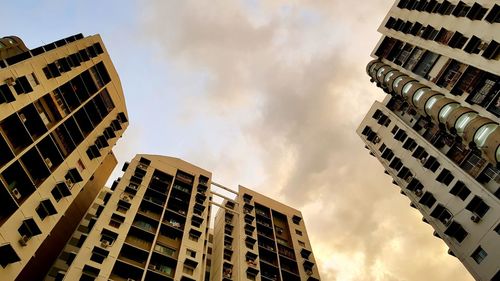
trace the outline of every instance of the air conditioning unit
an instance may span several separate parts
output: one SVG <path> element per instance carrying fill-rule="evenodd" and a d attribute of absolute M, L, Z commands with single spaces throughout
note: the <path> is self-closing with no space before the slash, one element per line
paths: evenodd
<path fill-rule="evenodd" d="M 451 218 L 446 218 L 448 219 L 444 219 L 443 222 L 447 227 L 450 223 L 451 221 Z"/>
<path fill-rule="evenodd" d="M 417 189 L 416 191 L 415 189 L 415 195 L 419 197 L 422 196 L 423 193 L 421 189 Z"/>
<path fill-rule="evenodd" d="M 66 178 L 65 183 L 69 189 L 70 188 L 73 187 L 74 184 L 72 180 L 71 179 L 67 179 Z"/>
<path fill-rule="evenodd" d="M 20 199 L 22 195 L 21 194 L 18 189 L 14 188 L 12 190 L 12 194 L 16 199 Z"/>
<path fill-rule="evenodd" d="M 27 243 L 30 239 L 30 237 L 26 235 L 24 235 L 19 239 L 19 243 L 23 246 L 27 246 Z"/>
<path fill-rule="evenodd" d="M 135 279 L 129 278 L 128 277 L 127 281 L 135 281 Z"/>
<path fill-rule="evenodd" d="M 488 47 L 489 43 L 487 42 L 482 41 L 479 45 L 479 47 L 478 45 L 479 50 L 484 50 Z"/>
<path fill-rule="evenodd" d="M 310 270 L 306 270 L 306 274 L 309 276 L 310 276 L 314 273 Z"/>
<path fill-rule="evenodd" d="M 50 159 L 51 158 L 45 158 L 44 160 L 46 165 L 47 165 L 48 168 L 51 168 L 53 165 Z"/>
<path fill-rule="evenodd" d="M 473 222 L 477 223 L 482 219 L 478 216 L 476 215 L 472 215 L 474 216 L 470 216 L 472 217 L 470 218 Z"/>
<path fill-rule="evenodd" d="M 130 197 L 126 195 L 124 195 L 123 197 L 122 195 L 122 200 L 126 202 L 130 202 Z"/>
<path fill-rule="evenodd" d="M 24 123 L 28 120 L 27 119 L 25 115 L 21 113 L 19 115 L 20 120 Z"/>
<path fill-rule="evenodd" d="M 104 240 L 101 242 L 101 246 L 104 248 L 108 248 L 110 246 L 110 242 L 106 240 Z"/>
<path fill-rule="evenodd" d="M 376 136 L 373 141 L 374 145 L 375 144 L 379 143 L 381 139 L 379 138 L 381 137 Z"/>
<path fill-rule="evenodd" d="M 9 86 L 15 86 L 16 84 L 15 79 L 11 77 L 4 80 L 4 82 Z"/>
<path fill-rule="evenodd" d="M 427 157 L 421 157 L 420 160 L 420 161 L 423 165 L 427 160 Z"/>

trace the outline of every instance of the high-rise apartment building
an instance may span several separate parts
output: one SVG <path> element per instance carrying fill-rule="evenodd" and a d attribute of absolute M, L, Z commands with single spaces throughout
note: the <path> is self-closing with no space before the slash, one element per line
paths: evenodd
<path fill-rule="evenodd" d="M 302 217 L 300 212 L 246 188 L 240 187 L 237 193 L 212 182 L 210 172 L 179 159 L 165 156 L 139 154 L 131 162 L 124 165 L 124 175 L 112 185 L 111 190 L 103 189 L 76 231 L 45 280 L 149 280 L 181 280 L 185 281 L 242 280 L 305 280 L 312 281 L 320 279 Z M 237 195 L 235 200 L 215 192 L 211 186 L 221 187 Z M 214 229 L 210 228 L 210 216 L 213 205 L 221 207 L 217 213 Z M 225 198 L 224 203 L 218 204 L 213 199 L 213 195 Z"/>
<path fill-rule="evenodd" d="M 124 166 L 124 175 L 111 186 L 112 192 L 104 192 L 101 201 L 97 202 L 89 212 L 88 220 L 83 222 L 79 231 L 75 233 L 46 280 L 140 280 L 204 280 L 208 245 L 208 230 L 210 210 L 208 194 L 208 187 L 210 183 L 211 173 L 207 171 L 176 158 L 153 155 L 137 155 L 132 161 Z"/>
<path fill-rule="evenodd" d="M 128 125 L 125 102 L 119 78 L 99 35 L 84 37 L 79 34 L 30 50 L 16 37 L 5 37 L 0 39 L 0 259 L 0 275 L 2 280 L 41 280 L 45 275 L 111 173 L 117 162 L 111 150 Z"/>
<path fill-rule="evenodd" d="M 215 220 L 213 247 L 211 265 L 211 281 L 250 280 L 274 281 L 278 280 L 289 281 L 315 281 L 320 280 L 318 269 L 314 258 L 301 212 L 247 188 L 240 186 L 235 200 L 226 200 L 223 207 L 218 210 Z"/>
<path fill-rule="evenodd" d="M 494 0 L 470 1 L 400 0 L 395 3 L 379 28 L 383 36 L 371 55 L 376 58 L 367 65 L 367 72 L 373 82 L 387 94 L 383 102 L 375 102 L 357 130 L 372 155 L 378 158 L 393 181 L 410 200 L 412 206 L 422 213 L 424 221 L 434 228 L 434 235 L 440 238 L 448 245 L 450 254 L 457 257 L 477 280 L 500 280 L 500 130 L 499 126 L 500 106 L 500 5 Z"/>

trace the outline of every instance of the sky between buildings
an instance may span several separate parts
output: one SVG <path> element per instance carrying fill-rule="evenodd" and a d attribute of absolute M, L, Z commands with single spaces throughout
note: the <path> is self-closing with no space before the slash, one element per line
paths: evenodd
<path fill-rule="evenodd" d="M 383 98 L 383 93 L 370 83 L 364 67 L 370 60 L 369 55 L 381 36 L 375 31 L 394 2 L 389 0 L 350 1 L 346 0 L 286 1 L 265 0 L 155 1 L 92 1 L 35 0 L 29 1 L 3 1 L 0 20 L 1 36 L 18 35 L 32 48 L 78 33 L 86 35 L 100 33 L 120 76 L 128 107 L 130 126 L 115 149 L 119 162 L 112 178 L 119 177 L 121 164 L 139 153 L 162 154 L 181 158 L 213 172 L 215 181 L 234 188 L 241 184 L 302 210 L 322 277 L 324 281 L 401 280 L 413 281 L 428 280 L 473 280 L 462 265 L 447 253 L 447 248 L 443 242 L 432 236 L 432 228 L 421 221 L 420 213 L 409 206 L 409 201 L 383 172 L 383 168 L 365 149 L 354 131 L 374 100 Z"/>

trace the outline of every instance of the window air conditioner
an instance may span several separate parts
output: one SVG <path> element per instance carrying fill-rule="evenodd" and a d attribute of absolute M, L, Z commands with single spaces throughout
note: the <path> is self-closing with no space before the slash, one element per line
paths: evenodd
<path fill-rule="evenodd" d="M 27 246 L 27 243 L 30 239 L 30 237 L 26 235 L 24 235 L 19 239 L 19 244 L 20 242 L 21 246 Z"/>
<path fill-rule="evenodd" d="M 27 119 L 25 115 L 21 113 L 19 115 L 20 120 L 24 123 L 28 120 Z"/>
<path fill-rule="evenodd" d="M 16 84 L 15 79 L 11 77 L 4 80 L 4 82 L 9 86 L 15 86 Z"/>
<path fill-rule="evenodd" d="M 17 188 L 13 188 L 12 190 L 12 194 L 16 199 L 20 199 L 22 195 L 21 194 L 18 190 Z"/>
<path fill-rule="evenodd" d="M 478 223 L 481 219 L 479 216 L 475 215 L 471 216 L 470 218 L 473 222 Z"/>
<path fill-rule="evenodd" d="M 110 242 L 106 240 L 104 240 L 101 242 L 101 246 L 104 248 L 108 248 L 110 246 Z"/>
<path fill-rule="evenodd" d="M 480 51 L 481 50 L 485 50 L 488 46 L 489 44 L 486 42 L 481 42 L 478 47 Z"/>
<path fill-rule="evenodd" d="M 130 202 L 130 197 L 126 195 L 123 195 L 122 198 L 122 200 L 126 202 Z"/>
<path fill-rule="evenodd" d="M 427 160 L 427 158 L 425 157 L 421 157 L 420 160 L 420 161 L 423 165 Z"/>
<path fill-rule="evenodd" d="M 72 180 L 70 179 L 66 179 L 65 181 L 65 185 L 66 184 L 68 188 L 71 188 L 74 184 Z"/>
<path fill-rule="evenodd" d="M 415 195 L 419 197 L 422 196 L 423 193 L 421 189 L 417 189 L 416 191 L 415 189 Z"/>
<path fill-rule="evenodd" d="M 47 165 L 48 168 L 51 168 L 53 165 L 50 159 L 51 158 L 45 158 L 44 160 L 46 165 Z"/>
<path fill-rule="evenodd" d="M 447 226 L 450 224 L 451 220 L 450 218 L 447 218 L 443 220 L 443 223 Z"/>

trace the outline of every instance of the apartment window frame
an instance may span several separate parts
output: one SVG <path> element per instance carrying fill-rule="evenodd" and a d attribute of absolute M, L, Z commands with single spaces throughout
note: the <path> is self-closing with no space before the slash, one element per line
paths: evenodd
<path fill-rule="evenodd" d="M 490 206 L 486 204 L 482 198 L 476 195 L 471 199 L 471 200 L 466 206 L 465 208 L 474 214 L 480 217 L 483 218 L 490 209 Z"/>
<path fill-rule="evenodd" d="M 478 264 L 480 264 L 487 258 L 488 254 L 481 246 L 478 246 L 471 255 L 471 258 Z"/>
<path fill-rule="evenodd" d="M 461 181 L 457 181 L 454 186 L 450 189 L 449 193 L 456 196 L 457 197 L 463 201 L 465 201 L 471 193 L 470 189 Z"/>

